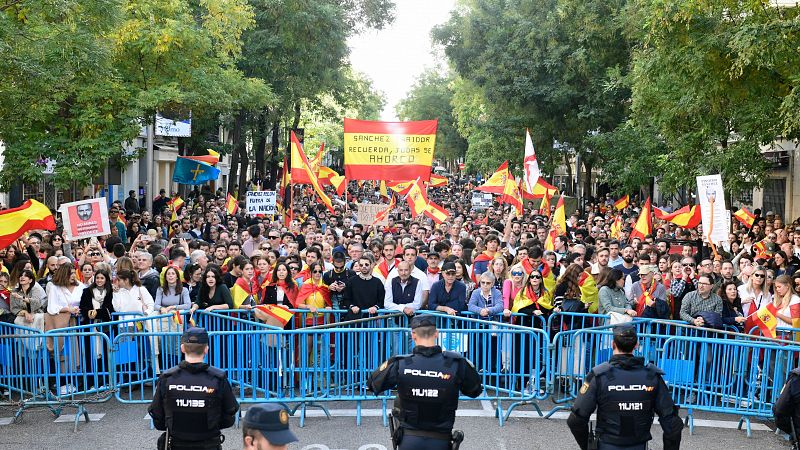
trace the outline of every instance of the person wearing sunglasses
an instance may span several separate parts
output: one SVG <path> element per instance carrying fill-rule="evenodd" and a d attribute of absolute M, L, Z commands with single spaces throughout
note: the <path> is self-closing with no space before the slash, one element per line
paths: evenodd
<path fill-rule="evenodd" d="M 511 307 L 518 293 L 523 289 L 524 285 L 525 270 L 521 264 L 515 264 L 508 272 L 509 275 L 507 279 L 503 280 L 502 289 L 502 293 L 504 308 L 504 314 L 507 318 L 511 313 Z"/>
<path fill-rule="evenodd" d="M 375 314 L 379 309 L 383 309 L 385 304 L 385 285 L 374 273 L 374 261 L 372 255 L 366 254 L 361 256 L 353 266 L 357 271 L 355 276 L 352 276 L 343 282 L 342 300 L 342 308 L 348 310 L 344 320 L 351 320 L 361 318 L 363 313 Z M 344 252 L 334 252 L 334 265 L 341 270 L 347 271 L 344 267 Z"/>
<path fill-rule="evenodd" d="M 321 309 L 331 309 L 332 304 L 330 291 L 327 285 L 322 281 L 322 277 L 324 270 L 323 264 L 317 261 L 309 265 L 310 278 L 305 281 L 301 286 L 294 304 L 294 308 L 309 310 L 312 314 L 306 314 L 306 318 L 305 322 L 306 326 L 318 325 L 324 323 L 325 319 L 323 314 L 316 312 Z"/>
<path fill-rule="evenodd" d="M 520 318 L 519 325 L 533 327 L 536 323 L 531 316 L 542 316 L 546 320 L 552 312 L 554 306 L 552 293 L 545 288 L 542 273 L 538 270 L 534 270 L 531 274 L 526 277 L 523 283 L 523 288 L 515 295 L 511 308 L 512 312 L 526 315 L 527 317 Z"/>

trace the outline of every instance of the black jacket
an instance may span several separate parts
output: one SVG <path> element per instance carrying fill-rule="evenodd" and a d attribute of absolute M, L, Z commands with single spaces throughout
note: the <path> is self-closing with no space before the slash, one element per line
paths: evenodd
<path fill-rule="evenodd" d="M 101 307 L 97 310 L 97 314 L 93 322 L 108 322 L 112 320 L 111 316 L 114 312 L 114 309 L 112 301 L 113 297 L 113 289 L 108 288 L 106 291 Z M 91 287 L 86 287 L 83 291 L 79 306 L 80 312 L 84 323 L 90 323 L 93 321 L 89 317 L 89 311 L 95 309 L 93 303 L 93 295 Z"/>

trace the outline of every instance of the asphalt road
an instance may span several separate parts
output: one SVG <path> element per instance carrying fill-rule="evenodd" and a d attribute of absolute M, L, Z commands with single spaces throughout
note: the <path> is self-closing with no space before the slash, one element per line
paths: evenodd
<path fill-rule="evenodd" d="M 54 417 L 49 411 L 42 409 L 26 412 L 20 422 L 0 426 L 0 449 L 92 450 L 111 449 L 154 449 L 159 432 L 149 428 L 150 422 L 145 419 L 147 405 L 124 405 L 113 400 L 104 404 L 91 405 L 89 409 L 95 421 L 80 424 L 77 432 L 73 432 L 74 410 L 65 410 L 60 422 L 54 422 Z M 522 408 L 501 428 L 488 403 L 463 403 L 455 426 L 467 434 L 461 449 L 577 449 L 566 425 L 564 413 L 547 420 L 538 418 L 530 407 Z M 336 449 L 359 450 L 382 450 L 391 448 L 387 429 L 383 427 L 377 403 L 363 404 L 365 416 L 361 425 L 356 425 L 352 404 L 329 405 L 335 417 L 327 419 L 317 410 L 310 409 L 304 427 L 300 428 L 296 417 L 291 420 L 292 427 L 300 438 L 300 442 L 289 447 L 293 449 L 322 450 Z M 695 417 L 695 428 L 693 436 L 684 430 L 682 448 L 710 450 L 759 449 L 775 449 L 788 448 L 788 443 L 762 423 L 754 422 L 753 436 L 749 439 L 743 431 L 736 430 L 737 418 L 730 416 L 699 414 Z M 235 428 L 225 430 L 225 449 L 241 449 L 241 431 Z M 660 428 L 656 422 L 652 430 L 654 437 L 650 449 L 661 449 Z M 9 410 L 0 411 L 0 420 L 11 415 Z"/>

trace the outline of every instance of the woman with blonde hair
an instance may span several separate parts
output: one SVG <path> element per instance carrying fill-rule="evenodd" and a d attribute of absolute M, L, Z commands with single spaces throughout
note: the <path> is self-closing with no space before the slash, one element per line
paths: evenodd
<path fill-rule="evenodd" d="M 790 276 L 784 274 L 779 276 L 775 279 L 774 286 L 775 294 L 774 292 L 773 303 L 777 309 L 776 317 L 778 320 L 778 327 L 784 327 L 789 328 L 793 327 L 793 320 L 800 319 L 800 297 L 794 292 L 792 280 Z"/>
<path fill-rule="evenodd" d="M 515 264 L 509 271 L 509 278 L 503 281 L 501 293 L 503 297 L 504 309 L 511 309 L 512 304 L 520 291 L 523 289 L 525 280 L 525 270 L 521 264 Z"/>
<path fill-rule="evenodd" d="M 756 265 L 753 269 L 751 274 L 748 278 L 747 282 L 738 287 L 738 291 L 742 306 L 743 314 L 746 317 L 771 301 L 772 301 L 772 294 L 766 288 L 766 281 L 767 271 L 763 266 Z"/>

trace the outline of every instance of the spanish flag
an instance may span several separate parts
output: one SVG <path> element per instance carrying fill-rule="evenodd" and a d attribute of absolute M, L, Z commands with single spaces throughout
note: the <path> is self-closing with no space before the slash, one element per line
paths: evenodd
<path fill-rule="evenodd" d="M 303 147 L 295 135 L 291 142 L 292 153 L 291 160 L 291 180 L 292 184 L 313 184 L 309 174 L 304 169 L 303 164 L 303 159 L 299 157 L 297 152 L 302 153 L 312 172 L 315 177 L 319 178 L 320 166 L 320 160 L 316 159 L 324 152 L 324 142 L 315 157 L 309 158 L 305 154 Z"/>
<path fill-rule="evenodd" d="M 234 309 L 238 309 L 247 302 L 249 297 L 251 297 L 252 301 L 256 301 L 260 289 L 258 283 L 251 281 L 249 284 L 243 277 L 239 277 L 234 284 L 230 291 L 233 301 Z"/>
<path fill-rule="evenodd" d="M 412 216 L 412 218 L 425 213 L 428 203 L 427 195 L 421 186 L 419 179 L 416 179 L 411 185 L 406 194 L 405 199 L 409 206 Z"/>
<path fill-rule="evenodd" d="M 428 201 L 428 203 L 424 211 L 423 210 L 424 215 L 432 219 L 435 223 L 440 224 L 447 220 L 449 216 L 447 210 L 431 201 Z"/>
<path fill-rule="evenodd" d="M 544 249 L 548 251 L 554 251 L 555 249 L 555 239 L 557 236 L 555 229 L 551 227 L 546 237 L 544 244 Z"/>
<path fill-rule="evenodd" d="M 329 185 L 333 186 L 336 191 L 338 195 L 342 195 L 346 186 L 344 176 L 339 175 L 336 171 L 326 166 L 321 166 L 319 169 L 319 181 L 322 186 Z"/>
<path fill-rule="evenodd" d="M 555 230 L 557 236 L 567 235 L 567 232 L 564 201 L 563 194 L 559 199 L 554 213 L 552 225 L 553 230 Z"/>
<path fill-rule="evenodd" d="M 411 186 L 415 181 L 387 181 L 386 186 L 401 195 L 406 195 Z"/>
<path fill-rule="evenodd" d="M 581 274 L 579 281 L 579 286 L 581 294 L 581 300 L 587 307 L 588 313 L 592 314 L 597 313 L 599 304 L 599 292 L 595 280 L 588 271 L 584 270 Z"/>
<path fill-rule="evenodd" d="M 297 183 L 295 176 L 295 172 L 304 172 L 317 194 L 332 214 L 335 211 L 331 201 L 320 185 L 316 173 L 313 172 L 311 167 L 301 145 L 293 131 L 291 133 L 292 162 L 292 166 L 295 167 L 295 159 L 301 162 L 299 170 L 293 171 L 292 170 L 291 177 L 293 183 Z"/>
<path fill-rule="evenodd" d="M 743 207 L 734 213 L 734 217 L 740 222 L 750 228 L 752 227 L 755 221 L 755 216 L 749 211 Z"/>
<path fill-rule="evenodd" d="M 537 181 L 535 186 L 530 194 L 532 199 L 539 199 L 546 195 L 550 195 L 551 197 L 557 193 L 558 189 L 554 186 L 548 183 L 540 176 Z"/>
<path fill-rule="evenodd" d="M 542 196 L 542 200 L 540 205 L 539 212 L 542 215 L 544 215 L 549 218 L 551 215 L 551 200 L 553 195 L 553 191 L 548 191 Z"/>
<path fill-rule="evenodd" d="M 29 199 L 20 206 L 16 208 L 0 211 L 0 248 L 6 248 L 12 244 L 27 231 L 40 229 L 49 230 L 56 230 L 55 220 L 49 209 L 43 204 L 35 200 Z"/>
<path fill-rule="evenodd" d="M 508 161 L 505 161 L 486 181 L 483 185 L 479 186 L 474 190 L 492 193 L 505 196 L 507 183 L 509 179 L 510 173 L 508 167 Z"/>
<path fill-rule="evenodd" d="M 258 317 L 267 322 L 273 320 L 277 321 L 280 325 L 282 327 L 289 323 L 295 314 L 285 306 L 281 305 L 258 305 L 255 309 L 256 316 L 263 315 L 263 317 Z"/>
<path fill-rule="evenodd" d="M 503 193 L 500 199 L 500 203 L 504 203 L 509 204 L 515 208 L 518 216 L 521 216 L 523 209 L 523 201 L 517 184 L 512 174 L 509 171 Z"/>
<path fill-rule="evenodd" d="M 429 186 L 432 187 L 440 187 L 445 186 L 448 184 L 448 180 L 446 177 L 436 174 L 432 173 L 430 176 Z"/>
<path fill-rule="evenodd" d="M 613 223 L 611 225 L 610 229 L 610 233 L 611 237 L 615 239 L 619 239 L 623 226 L 622 219 L 620 216 L 616 216 Z"/>
<path fill-rule="evenodd" d="M 385 219 L 391 212 L 395 208 L 396 204 L 396 196 L 392 195 L 386 209 L 377 213 L 375 219 L 372 224 L 373 225 Z"/>
<path fill-rule="evenodd" d="M 172 317 L 172 321 L 177 325 L 183 325 L 184 323 L 183 318 L 179 310 L 173 310 Z"/>
<path fill-rule="evenodd" d="M 630 203 L 630 197 L 629 195 L 625 195 L 614 203 L 615 208 L 618 210 L 622 210 L 626 208 Z"/>
<path fill-rule="evenodd" d="M 768 250 L 767 243 L 763 240 L 756 243 L 752 245 L 752 250 L 755 254 L 756 259 L 770 259 L 772 256 Z"/>
<path fill-rule="evenodd" d="M 177 212 L 184 204 L 185 203 L 183 199 L 178 195 L 176 195 L 176 196 L 170 199 L 167 203 L 167 204 L 171 209 L 173 212 Z"/>
<path fill-rule="evenodd" d="M 653 208 L 655 217 L 660 220 L 664 220 L 684 228 L 696 228 L 701 222 L 701 211 L 699 205 L 689 206 L 687 205 L 671 213 L 667 213 L 659 208 L 655 207 Z"/>
<path fill-rule="evenodd" d="M 213 150 L 207 149 L 207 155 L 191 156 L 186 156 L 185 158 L 197 161 L 201 161 L 207 164 L 215 165 L 219 162 L 220 158 L 220 154 Z"/>
<path fill-rule="evenodd" d="M 387 189 L 385 180 L 380 180 L 379 187 L 379 193 L 382 198 L 384 198 L 389 199 L 389 195 Z"/>
<path fill-rule="evenodd" d="M 638 237 L 643 242 L 646 236 L 652 233 L 651 201 L 649 196 L 644 205 L 633 229 L 630 234 L 630 238 L 631 240 Z"/>
<path fill-rule="evenodd" d="M 239 206 L 237 201 L 232 197 L 230 193 L 228 193 L 226 197 L 226 201 L 225 205 L 226 211 L 229 215 L 235 215 L 239 210 Z"/>
<path fill-rule="evenodd" d="M 748 330 L 752 328 L 757 325 L 765 337 L 774 338 L 776 337 L 777 321 L 777 307 L 771 302 L 768 303 L 749 316 L 746 322 L 746 326 Z"/>

